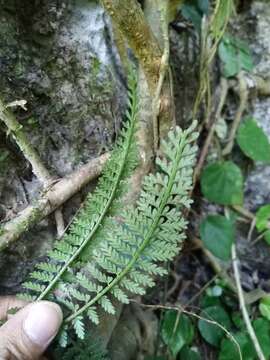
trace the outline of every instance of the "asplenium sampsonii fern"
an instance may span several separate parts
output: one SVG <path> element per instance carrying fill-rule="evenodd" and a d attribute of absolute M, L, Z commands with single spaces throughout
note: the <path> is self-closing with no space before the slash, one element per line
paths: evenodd
<path fill-rule="evenodd" d="M 156 161 L 158 172 L 145 178 L 142 191 L 136 206 L 131 206 L 122 211 L 121 219 L 113 219 L 107 224 L 106 235 L 103 242 L 93 251 L 91 262 L 86 268 L 76 274 L 79 289 L 72 286 L 71 295 L 80 302 L 68 305 L 73 309 L 71 313 L 65 320 L 65 324 L 72 323 L 78 336 L 83 338 L 84 334 L 83 316 L 87 315 L 94 323 L 98 323 L 98 314 L 97 310 L 100 306 L 107 312 L 113 314 L 115 310 L 111 299 L 115 298 L 124 303 L 128 303 L 130 294 L 144 294 L 147 287 L 154 285 L 153 275 L 163 275 L 167 272 L 159 263 L 170 260 L 178 253 L 185 235 L 184 231 L 187 225 L 182 215 L 182 210 L 190 206 L 189 192 L 192 187 L 192 177 L 197 148 L 193 143 L 198 135 L 194 131 L 195 123 L 187 130 L 183 131 L 179 128 L 169 133 L 169 140 L 162 143 L 164 156 Z"/>
<path fill-rule="evenodd" d="M 129 108 L 126 114 L 127 120 L 123 125 L 123 129 L 120 135 L 120 139 L 106 164 L 103 174 L 95 191 L 87 196 L 84 206 L 79 212 L 73 221 L 68 231 L 60 241 L 56 241 L 54 249 L 48 254 L 48 258 L 46 262 L 39 263 L 36 268 L 30 275 L 30 280 L 22 285 L 29 292 L 23 296 L 29 300 L 41 300 L 46 298 L 57 300 L 59 292 L 59 288 L 63 287 L 63 278 L 69 278 L 73 274 L 72 270 L 80 260 L 82 263 L 85 254 L 90 251 L 90 247 L 95 247 L 102 238 L 102 230 L 109 216 L 117 214 L 117 209 L 122 207 L 120 199 L 125 192 L 125 183 L 128 178 L 136 166 L 137 162 L 136 142 L 135 139 L 138 105 L 137 90 L 137 83 L 135 73 L 131 71 L 129 77 L 128 86 L 129 84 Z"/>
<path fill-rule="evenodd" d="M 163 156 L 156 161 L 157 173 L 146 177 L 143 183 L 142 191 L 136 205 L 119 210 L 118 202 L 123 192 L 123 180 L 133 171 L 135 160 L 134 150 L 135 144 L 134 134 L 137 105 L 135 86 L 133 85 L 130 98 L 129 122 L 122 140 L 112 156 L 98 188 L 86 201 L 86 205 L 74 222 L 69 233 L 60 241 L 49 255 L 47 261 L 37 265 L 37 269 L 30 275 L 34 282 L 26 282 L 25 287 L 33 294 L 32 299 L 48 298 L 63 305 L 65 317 L 61 340 L 63 345 L 66 341 L 68 328 L 71 324 L 79 338 L 84 338 L 85 333 L 84 322 L 86 317 L 98 325 L 100 308 L 113 315 L 115 311 L 113 298 L 128 304 L 130 294 L 144 294 L 147 287 L 154 285 L 153 275 L 162 275 L 167 272 L 159 263 L 170 260 L 178 253 L 183 239 L 186 223 L 182 215 L 182 208 L 190 206 L 191 201 L 188 195 L 192 185 L 193 169 L 197 147 L 193 144 L 197 137 L 194 124 L 184 132 L 179 128 L 169 133 L 168 141 L 162 143 Z"/>

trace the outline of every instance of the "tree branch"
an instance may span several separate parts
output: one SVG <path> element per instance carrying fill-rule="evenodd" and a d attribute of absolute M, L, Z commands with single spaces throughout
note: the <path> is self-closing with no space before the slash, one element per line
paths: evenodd
<path fill-rule="evenodd" d="M 0 118 L 5 124 L 7 128 L 7 134 L 11 133 L 15 141 L 19 147 L 22 152 L 24 156 L 30 163 L 32 167 L 32 171 L 41 182 L 45 188 L 49 186 L 54 180 L 47 169 L 44 165 L 41 159 L 36 151 L 28 140 L 24 132 L 22 127 L 16 119 L 12 112 L 7 109 L 7 108 L 0 99 Z M 55 212 L 55 218 L 58 236 L 59 238 L 62 234 L 64 225 L 64 221 L 62 212 L 59 208 Z M 17 106 L 24 102 L 25 100 L 12 102 L 12 105 Z"/>
<path fill-rule="evenodd" d="M 111 17 L 113 22 L 114 21 L 127 40 L 130 47 L 139 61 L 144 71 L 148 84 L 150 92 L 153 94 L 157 85 L 159 76 L 160 62 L 162 54 L 159 44 L 146 20 L 142 9 L 137 0 L 132 0 L 128 1 L 124 0 L 101 0 L 101 2 L 106 11 Z"/>
<path fill-rule="evenodd" d="M 51 180 L 50 174 L 46 168 L 43 164 L 37 152 L 32 147 L 24 133 L 21 126 L 11 111 L 9 111 L 0 99 L 0 118 L 5 124 L 7 128 L 8 134 L 10 133 L 16 142 L 25 157 L 30 163 L 32 167 L 33 172 L 37 177 L 44 185 L 48 185 Z"/>
<path fill-rule="evenodd" d="M 246 108 L 247 103 L 249 94 L 246 80 L 244 76 L 243 72 L 240 72 L 237 77 L 239 82 L 239 97 L 240 99 L 239 106 L 236 113 L 230 132 L 227 145 L 225 147 L 222 152 L 222 155 L 225 156 L 230 154 L 232 150 L 234 144 L 234 140 L 243 115 Z"/>
<path fill-rule="evenodd" d="M 18 239 L 22 234 L 58 208 L 90 181 L 97 177 L 101 172 L 105 163 L 110 155 L 104 154 L 97 158 L 90 161 L 79 169 L 54 184 L 37 200 L 19 213 L 17 217 L 8 222 L 3 224 L 0 229 L 0 250 L 2 250 Z"/>

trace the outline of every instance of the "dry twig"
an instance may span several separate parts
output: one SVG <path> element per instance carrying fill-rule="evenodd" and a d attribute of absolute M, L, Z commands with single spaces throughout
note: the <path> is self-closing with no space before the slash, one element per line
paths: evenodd
<path fill-rule="evenodd" d="M 90 181 L 98 176 L 101 172 L 105 163 L 110 155 L 104 154 L 98 158 L 91 160 L 73 173 L 60 180 L 51 186 L 48 190 L 43 193 L 40 198 L 20 212 L 17 217 L 6 223 L 1 226 L 0 239 L 0 250 L 4 249 L 19 238 L 22 234 L 58 208 Z"/>
<path fill-rule="evenodd" d="M 240 124 L 242 117 L 247 105 L 248 95 L 248 89 L 246 80 L 244 76 L 243 72 L 240 72 L 237 77 L 238 78 L 239 86 L 239 97 L 240 99 L 239 106 L 236 113 L 230 132 L 227 144 L 223 150 L 222 155 L 226 156 L 230 154 L 232 150 L 234 144 L 234 140 L 236 135 L 237 130 Z"/>
<path fill-rule="evenodd" d="M 222 110 L 226 101 L 227 96 L 229 88 L 227 80 L 224 78 L 221 79 L 220 90 L 220 99 L 215 115 L 206 139 L 202 148 L 198 162 L 194 171 L 193 186 L 195 187 L 197 181 L 200 175 L 202 169 L 210 147 L 215 131 L 217 122 L 221 116 Z"/>
<path fill-rule="evenodd" d="M 8 110 L 9 107 L 18 106 L 22 106 L 25 110 L 25 100 L 15 101 L 10 104 L 6 106 L 3 103 L 0 98 L 0 118 L 5 124 L 7 128 L 7 133 L 12 135 L 12 136 L 22 152 L 24 156 L 29 162 L 31 164 L 33 173 L 38 178 L 45 188 L 49 187 L 55 180 L 47 169 L 36 151 L 32 146 L 24 132 L 22 127 L 16 119 L 12 112 Z M 58 236 L 60 237 L 64 228 L 64 220 L 62 212 L 60 209 L 56 209 L 55 214 L 55 218 Z"/>
<path fill-rule="evenodd" d="M 254 345 L 257 355 L 260 360 L 266 360 L 253 328 L 246 308 L 244 297 L 244 295 L 241 284 L 240 273 L 238 267 L 238 261 L 236 253 L 236 247 L 233 243 L 232 250 L 232 257 L 234 274 L 236 282 L 237 290 L 239 301 L 240 309 L 242 313 L 243 318 L 246 325 L 247 330 Z"/>
<path fill-rule="evenodd" d="M 243 359 L 240 346 L 237 341 L 231 333 L 223 326 L 219 323 L 213 320 L 206 318 L 203 317 L 193 312 L 186 310 L 184 306 L 178 305 L 170 306 L 172 305 L 155 305 L 139 303 L 136 300 L 132 301 L 138 304 L 143 307 L 148 308 L 155 310 L 161 309 L 164 310 L 174 310 L 179 312 L 180 314 L 183 313 L 190 316 L 194 317 L 197 319 L 202 320 L 208 323 L 216 326 L 223 330 L 229 338 L 233 341 L 237 348 L 239 353 L 239 360 L 244 360 Z"/>
<path fill-rule="evenodd" d="M 50 173 L 43 164 L 37 152 L 32 147 L 23 131 L 22 127 L 16 119 L 12 112 L 8 110 L 8 109 L 3 103 L 0 98 L 0 119 L 3 121 L 7 128 L 7 133 L 11 135 L 14 139 L 22 152 L 25 158 L 28 160 L 32 167 L 33 172 L 40 181 L 46 186 L 50 183 L 51 179 Z"/>

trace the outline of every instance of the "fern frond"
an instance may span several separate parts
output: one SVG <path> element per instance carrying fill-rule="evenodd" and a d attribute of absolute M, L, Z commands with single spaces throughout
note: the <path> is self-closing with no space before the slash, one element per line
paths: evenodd
<path fill-rule="evenodd" d="M 181 246 L 187 224 L 182 215 L 182 210 L 189 207 L 191 203 L 188 195 L 192 185 L 193 168 L 197 151 L 197 147 L 193 144 L 197 137 L 195 130 L 195 123 L 188 129 L 183 131 L 179 128 L 169 134 L 169 140 L 162 143 L 164 156 L 156 161 L 158 172 L 154 175 L 150 175 L 145 178 L 142 191 L 136 207 L 131 206 L 123 211 L 121 221 L 112 220 L 106 238 L 94 251 L 90 270 L 92 274 L 97 271 L 95 279 L 100 280 L 101 290 L 91 294 L 91 299 L 86 302 L 81 301 L 81 306 L 74 311 L 65 319 L 65 323 L 69 323 L 86 312 L 94 306 L 100 306 L 108 313 L 114 313 L 114 307 L 109 298 L 113 297 L 124 303 L 128 302 L 129 294 L 144 294 L 146 287 L 154 285 L 153 275 L 163 275 L 167 272 L 158 263 L 170 260 L 177 254 Z M 105 277 L 108 272 L 109 278 Z"/>
<path fill-rule="evenodd" d="M 162 142 L 163 156 L 156 160 L 157 172 L 144 178 L 140 196 L 135 206 L 123 207 L 120 200 L 126 189 L 125 182 L 136 165 L 136 155 L 135 136 L 138 101 L 136 93 L 136 82 L 131 78 L 130 110 L 127 115 L 128 119 L 117 147 L 113 152 L 97 188 L 92 195 L 88 196 L 85 205 L 73 222 L 68 233 L 59 241 L 48 255 L 48 260 L 37 265 L 35 269 L 30 275 L 31 281 L 27 281 L 23 286 L 30 292 L 26 295 L 32 300 L 49 299 L 57 302 L 63 306 L 65 316 L 64 325 L 60 338 L 63 345 L 67 344 L 67 328 L 71 325 L 79 338 L 83 340 L 85 333 L 85 317 L 95 324 L 99 324 L 99 310 L 111 314 L 115 313 L 115 300 L 125 303 L 129 303 L 129 297 L 133 294 L 144 295 L 147 287 L 154 286 L 154 277 L 166 274 L 166 269 L 162 268 L 162 263 L 172 259 L 180 250 L 187 224 L 182 214 L 182 210 L 190 206 L 189 192 L 192 186 L 192 177 L 197 148 L 194 144 L 197 137 L 195 130 L 196 123 L 183 132 L 179 127 L 169 133 L 168 140 Z"/>
<path fill-rule="evenodd" d="M 119 202 L 125 190 L 124 184 L 136 166 L 137 162 L 137 156 L 135 136 L 136 130 L 136 123 L 138 108 L 137 85 L 135 73 L 131 72 L 129 79 L 129 109 L 127 113 L 127 121 L 124 125 L 117 145 L 106 164 L 105 169 L 97 187 L 93 194 L 88 195 L 83 208 L 78 214 L 71 225 L 68 233 L 64 235 L 60 241 L 56 241 L 54 249 L 49 252 L 47 261 L 37 265 L 35 271 L 29 276 L 36 282 L 28 281 L 22 285 L 29 292 L 26 296 L 32 300 L 40 300 L 48 297 L 52 298 L 52 293 L 54 289 L 59 288 L 59 281 L 68 278 L 72 280 L 76 279 L 86 290 L 97 292 L 101 289 L 93 283 L 87 283 L 85 279 L 74 275 L 73 269 L 78 261 L 84 261 L 85 257 L 83 254 L 87 253 L 91 247 L 94 248 L 103 238 L 101 234 L 107 220 L 106 219 L 115 214 L 115 204 Z M 69 286 L 64 289 L 64 293 L 69 292 L 68 297 L 73 297 L 80 301 L 85 300 L 83 295 L 79 295 L 80 291 Z M 106 282 L 111 280 L 105 275 L 95 272 L 94 277 L 100 279 L 100 275 Z M 58 296 L 54 295 L 54 300 L 59 301 Z M 75 324 L 78 333 L 79 326 Z"/>

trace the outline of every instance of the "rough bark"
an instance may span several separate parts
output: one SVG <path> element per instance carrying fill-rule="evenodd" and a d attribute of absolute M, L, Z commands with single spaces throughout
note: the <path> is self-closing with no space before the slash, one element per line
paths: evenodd
<path fill-rule="evenodd" d="M 101 0 L 102 4 L 107 12 L 111 17 L 113 22 L 115 22 L 127 40 L 130 47 L 139 61 L 145 73 L 149 86 L 150 92 L 153 93 L 158 82 L 160 63 L 162 52 L 158 42 L 145 18 L 142 8 L 136 0 L 127 1 L 125 0 Z"/>

